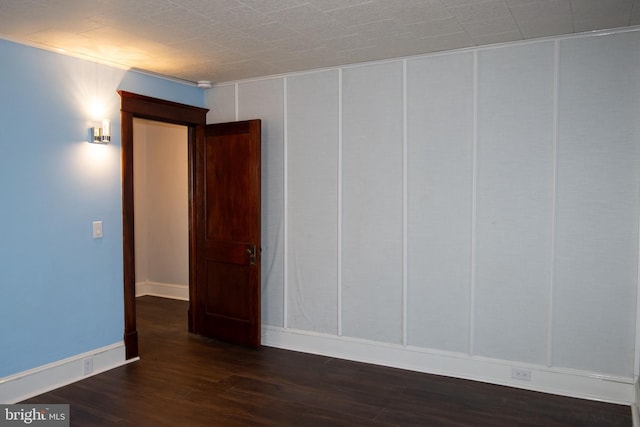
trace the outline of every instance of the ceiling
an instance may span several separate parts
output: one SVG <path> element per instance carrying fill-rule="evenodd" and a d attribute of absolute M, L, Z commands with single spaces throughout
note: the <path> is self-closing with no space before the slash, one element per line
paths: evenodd
<path fill-rule="evenodd" d="M 640 0 L 256 0 L 0 0 L 0 37 L 20 42 L 147 71 L 192 82 L 204 80 L 219 82 L 461 48 L 556 35 L 640 25 Z"/>

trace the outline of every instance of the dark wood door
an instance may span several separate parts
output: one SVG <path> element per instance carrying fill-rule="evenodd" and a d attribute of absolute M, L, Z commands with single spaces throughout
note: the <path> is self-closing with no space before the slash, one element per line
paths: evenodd
<path fill-rule="evenodd" d="M 208 125 L 200 129 L 196 141 L 195 201 L 196 211 L 196 273 L 195 288 L 192 292 L 194 315 L 194 333 L 234 343 L 255 347 L 260 346 L 261 325 L 260 300 L 261 172 L 261 126 L 260 119 L 240 122 Z"/>

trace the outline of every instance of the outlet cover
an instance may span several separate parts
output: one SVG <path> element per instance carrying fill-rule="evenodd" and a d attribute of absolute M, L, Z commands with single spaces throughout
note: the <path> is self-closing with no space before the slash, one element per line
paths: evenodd
<path fill-rule="evenodd" d="M 92 373 L 93 371 L 93 358 L 87 358 L 83 360 L 83 375 L 88 375 Z"/>
<path fill-rule="evenodd" d="M 512 368 L 512 372 L 511 377 L 518 380 L 525 381 L 531 381 L 531 370 L 519 368 Z"/>

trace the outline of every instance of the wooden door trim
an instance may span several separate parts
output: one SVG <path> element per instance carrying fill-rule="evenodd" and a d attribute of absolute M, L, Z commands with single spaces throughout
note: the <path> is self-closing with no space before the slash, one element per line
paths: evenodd
<path fill-rule="evenodd" d="M 140 118 L 188 126 L 189 214 L 189 286 L 190 300 L 194 301 L 191 294 L 194 290 L 195 271 L 195 212 L 193 192 L 194 188 L 195 140 L 198 132 L 203 132 L 201 126 L 205 125 L 208 109 L 177 103 L 124 91 L 117 91 L 121 97 L 121 135 L 122 181 L 123 244 L 124 326 L 124 337 L 126 360 L 139 356 L 135 308 L 135 252 L 133 158 L 133 118 Z M 192 331 L 193 319 L 193 310 L 190 309 L 189 320 L 189 330 Z"/>

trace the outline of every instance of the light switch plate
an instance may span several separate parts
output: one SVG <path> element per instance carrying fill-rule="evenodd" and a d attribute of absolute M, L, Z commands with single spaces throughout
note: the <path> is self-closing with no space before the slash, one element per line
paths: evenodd
<path fill-rule="evenodd" d="M 103 238 L 103 222 L 101 221 L 93 221 L 93 237 L 94 239 Z"/>

